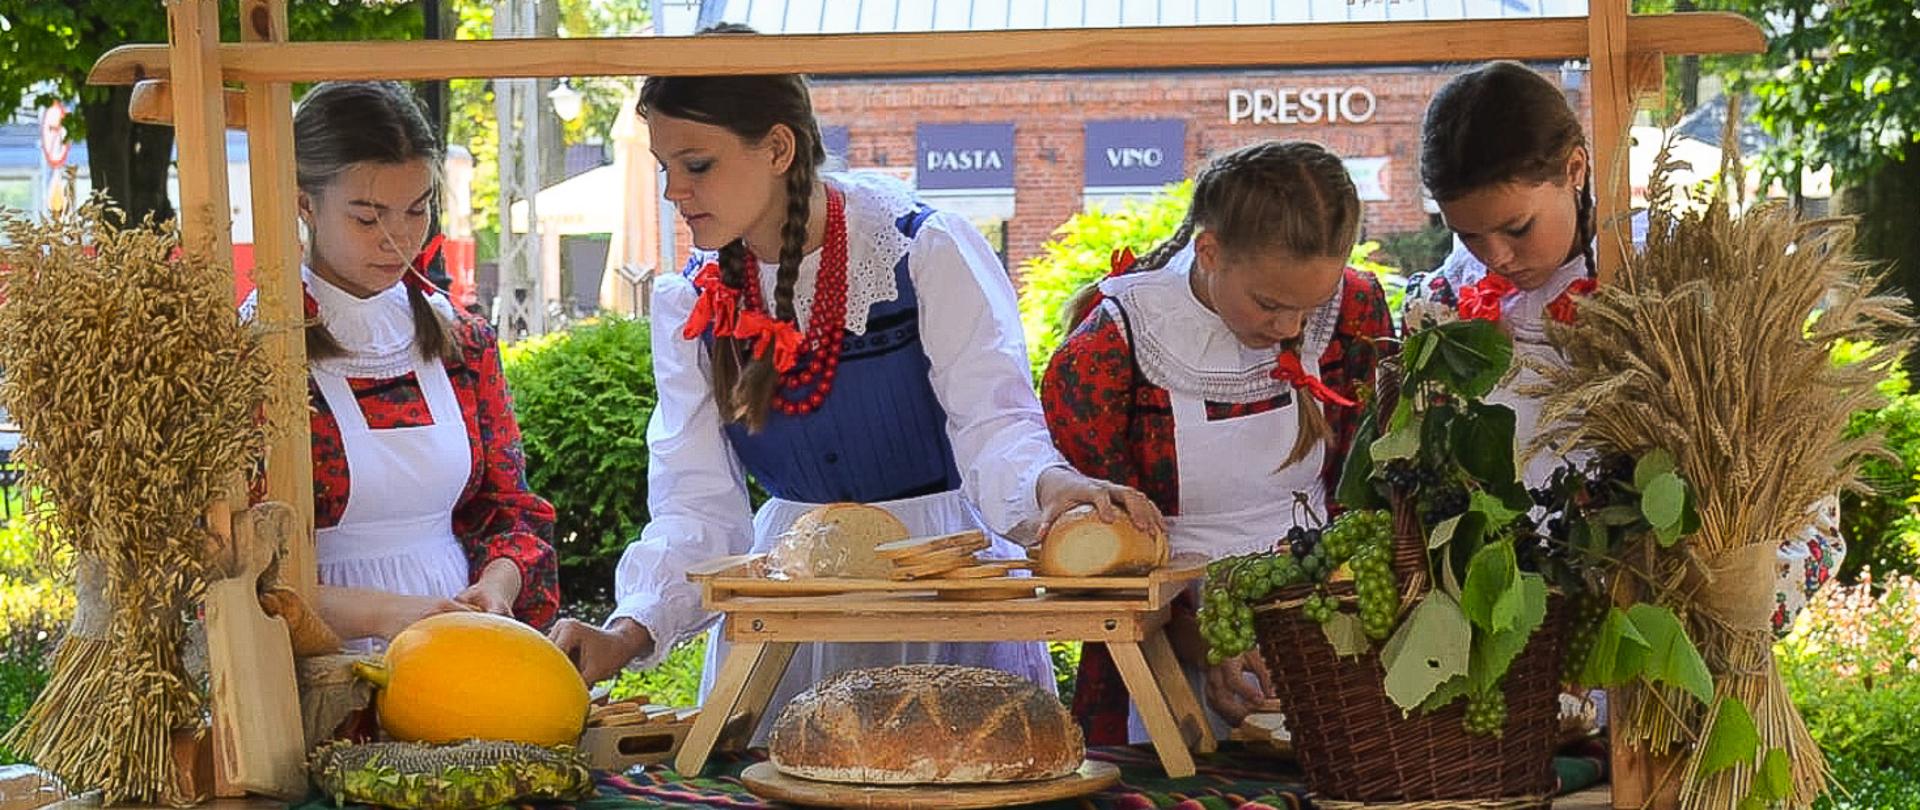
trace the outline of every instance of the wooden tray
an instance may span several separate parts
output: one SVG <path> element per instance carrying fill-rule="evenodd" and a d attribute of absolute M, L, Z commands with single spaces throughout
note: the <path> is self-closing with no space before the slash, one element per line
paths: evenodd
<path fill-rule="evenodd" d="M 764 798 L 803 805 L 826 807 L 913 810 L 960 810 L 964 808 L 998 808 L 1088 795 L 1119 783 L 1120 769 L 1113 764 L 1088 760 L 1073 774 L 1055 779 L 1022 783 L 974 785 L 866 786 L 801 779 L 782 774 L 769 762 L 756 763 L 745 770 L 741 778 L 747 789 Z"/>
<path fill-rule="evenodd" d="M 718 610 L 746 599 L 801 599 L 812 597 L 821 605 L 874 600 L 897 606 L 914 601 L 927 601 L 945 594 L 949 600 L 965 600 L 965 591 L 988 591 L 1006 598 L 1020 588 L 1045 589 L 1038 596 L 1012 596 L 1009 601 L 1036 601 L 1071 597 L 1077 601 L 1106 601 L 1157 604 L 1192 580 L 1204 575 L 1207 559 L 1200 555 L 1184 555 L 1146 575 L 1118 577 L 1058 577 L 1024 576 L 959 579 L 934 578 L 902 581 L 887 579 L 837 578 L 772 579 L 759 574 L 764 553 L 720 558 L 692 568 L 687 578 L 703 588 L 703 601 L 708 610 Z M 983 611 L 1005 609 L 1005 603 L 983 607 Z M 806 603 L 796 602 L 789 607 L 804 607 Z"/>

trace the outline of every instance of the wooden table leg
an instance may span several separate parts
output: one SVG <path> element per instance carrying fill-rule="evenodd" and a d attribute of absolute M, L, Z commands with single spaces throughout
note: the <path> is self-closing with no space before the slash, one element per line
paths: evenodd
<path fill-rule="evenodd" d="M 742 692 L 733 714 L 736 718 L 744 715 L 744 720 L 737 725 L 738 735 L 728 735 L 722 750 L 744 749 L 749 744 L 754 733 L 767 713 L 768 706 L 798 647 L 798 643 L 784 642 L 768 642 L 760 664 L 754 668 Z"/>
<path fill-rule="evenodd" d="M 737 712 L 746 711 L 757 717 L 771 696 L 773 684 L 777 683 L 791 657 L 794 645 L 790 643 L 755 642 L 737 642 L 732 645 L 715 679 L 714 688 L 702 704 L 700 713 L 674 761 L 675 770 L 684 777 L 691 778 L 699 774 L 728 722 Z M 749 690 L 758 693 L 759 706 L 750 705 L 747 699 Z M 772 670 L 771 674 L 761 674 L 762 668 Z M 770 684 L 762 688 L 757 686 L 763 680 Z"/>
<path fill-rule="evenodd" d="M 1196 774 L 1195 764 L 1164 692 L 1138 643 L 1109 641 L 1107 648 L 1136 706 L 1168 776 L 1179 778 Z"/>
<path fill-rule="evenodd" d="M 1198 753 L 1212 753 L 1217 750 L 1217 741 L 1213 734 L 1212 725 L 1184 673 L 1163 629 L 1151 633 L 1140 643 L 1146 659 L 1182 730 L 1183 736 L 1191 750 Z"/>

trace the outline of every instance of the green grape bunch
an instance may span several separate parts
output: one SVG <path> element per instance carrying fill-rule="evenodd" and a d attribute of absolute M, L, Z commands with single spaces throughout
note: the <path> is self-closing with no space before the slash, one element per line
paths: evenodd
<path fill-rule="evenodd" d="M 1466 704 L 1466 709 L 1463 725 L 1467 732 L 1483 736 L 1502 737 L 1507 717 L 1507 706 L 1504 694 L 1496 688 L 1485 693 L 1469 695 Z"/>

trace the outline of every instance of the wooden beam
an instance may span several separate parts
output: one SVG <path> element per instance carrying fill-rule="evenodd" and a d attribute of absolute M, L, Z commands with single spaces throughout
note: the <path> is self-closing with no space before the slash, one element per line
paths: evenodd
<path fill-rule="evenodd" d="M 289 327 L 304 321 L 301 272 L 302 248 L 298 237 L 291 90 L 289 83 L 247 83 L 245 113 L 249 144 L 257 298 L 256 317 L 264 324 Z M 268 452 L 266 472 L 268 500 L 290 504 L 294 511 L 294 526 L 279 570 L 281 581 L 293 587 L 310 605 L 317 604 L 317 560 L 315 548 L 311 443 L 307 411 L 307 362 L 303 329 L 274 329 L 268 338 L 267 353 L 275 367 L 282 370 L 269 419 L 275 428 Z M 286 0 L 243 0 L 240 11 L 241 35 L 244 42 L 286 42 L 288 35 Z"/>
<path fill-rule="evenodd" d="M 171 48 L 161 52 L 170 53 L 169 70 L 178 91 L 174 95 L 180 202 L 179 216 L 184 250 L 194 258 L 231 268 L 232 257 L 230 200 L 227 179 L 223 94 L 219 52 L 218 0 L 166 0 Z"/>
<path fill-rule="evenodd" d="M 1597 234 L 1596 257 L 1600 282 L 1609 281 L 1623 265 L 1631 243 L 1630 228 L 1625 218 L 1630 210 L 1630 189 L 1628 177 L 1629 130 L 1634 108 L 1632 75 L 1632 58 L 1627 49 L 1628 0 L 1590 0 L 1588 25 L 1592 122 L 1590 135 L 1592 184 L 1595 193 Z"/>
<path fill-rule="evenodd" d="M 1469 55 L 1474 59 L 1557 60 L 1588 57 L 1587 19 L 1571 17 L 1498 20 L 1376 22 L 1134 28 L 708 37 L 660 37 L 238 44 L 220 46 L 221 66 L 230 79 L 249 82 L 390 79 L 417 80 L 615 75 L 705 75 L 796 72 L 817 75 L 921 74 L 1191 68 L 1264 68 L 1300 66 L 1454 63 Z M 1675 54 L 1764 52 L 1765 36 L 1749 19 L 1721 11 L 1632 17 L 1626 21 L 1625 40 L 1635 52 Z M 108 52 L 96 64 L 88 83 L 112 85 L 159 77 L 167 67 L 164 47 L 130 44 Z"/>
<path fill-rule="evenodd" d="M 172 126 L 174 121 L 174 108 L 171 82 L 164 79 L 147 79 L 134 84 L 129 103 L 129 118 L 138 123 L 161 126 Z M 243 129 L 247 126 L 244 91 L 228 89 L 224 91 L 223 116 L 225 129 Z"/>

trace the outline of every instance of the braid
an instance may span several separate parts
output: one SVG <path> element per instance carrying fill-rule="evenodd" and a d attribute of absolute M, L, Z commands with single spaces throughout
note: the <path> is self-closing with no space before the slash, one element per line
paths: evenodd
<path fill-rule="evenodd" d="M 1173 235 L 1137 260 L 1135 267 L 1136 271 L 1148 271 L 1161 269 L 1176 255 L 1190 243 L 1196 228 L 1190 206 L 1189 212 Z"/>
<path fill-rule="evenodd" d="M 714 395 L 723 419 L 730 422 L 744 419 L 752 401 L 744 398 L 740 390 L 743 374 L 741 362 L 742 348 L 733 337 L 714 338 L 712 353 Z M 736 239 L 720 249 L 717 257 L 723 284 L 741 290 L 747 282 L 746 259 L 746 248 L 742 240 Z"/>
<path fill-rule="evenodd" d="M 422 356 L 430 359 L 460 361 L 464 358 L 452 330 L 452 324 L 442 319 L 440 313 L 434 309 L 422 291 L 410 285 L 403 285 L 406 290 L 415 331 L 415 341 Z"/>
<path fill-rule="evenodd" d="M 1298 418 L 1296 440 L 1281 468 L 1296 464 L 1305 458 L 1317 446 L 1330 443 L 1332 439 L 1332 430 L 1322 410 L 1322 406 L 1300 387 L 1294 387 L 1292 395 Z"/>
<path fill-rule="evenodd" d="M 1592 172 L 1589 169 L 1582 189 L 1578 194 L 1576 201 L 1577 230 L 1576 234 L 1577 244 L 1585 259 L 1587 278 L 1597 278 L 1596 256 L 1593 244 L 1596 238 L 1595 205 Z"/>
<path fill-rule="evenodd" d="M 797 160 L 786 176 L 788 202 L 787 217 L 781 228 L 782 242 L 779 259 L 779 268 L 774 295 L 776 319 L 798 322 L 793 301 L 793 295 L 806 245 L 811 202 L 817 172 L 811 164 Z"/>

